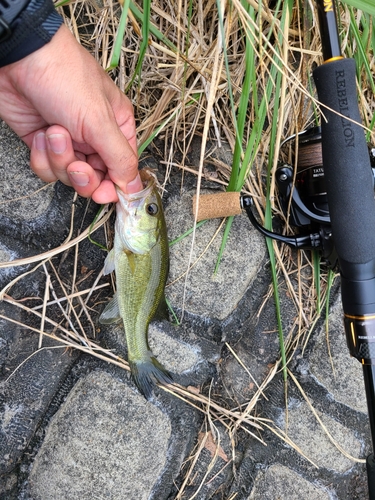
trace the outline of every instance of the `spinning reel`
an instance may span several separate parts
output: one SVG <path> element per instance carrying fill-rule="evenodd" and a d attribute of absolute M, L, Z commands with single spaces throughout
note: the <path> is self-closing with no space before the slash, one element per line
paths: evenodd
<path fill-rule="evenodd" d="M 289 224 L 298 230 L 298 234 L 293 236 L 283 235 L 268 230 L 259 224 L 252 211 L 253 201 L 250 196 L 241 196 L 241 204 L 253 225 L 264 235 L 298 249 L 313 249 L 318 250 L 331 268 L 335 267 L 337 263 L 337 257 L 332 236 L 330 216 L 329 212 L 322 155 L 321 132 L 320 127 L 312 127 L 296 135 L 291 136 L 284 141 L 281 146 L 285 146 L 289 142 L 294 141 L 294 149 L 297 155 L 297 161 L 293 162 L 296 168 L 289 164 L 280 165 L 276 173 L 276 183 L 278 188 L 280 202 L 283 212 L 288 218 Z M 370 152 L 370 160 L 373 174 L 375 178 L 375 147 Z"/>

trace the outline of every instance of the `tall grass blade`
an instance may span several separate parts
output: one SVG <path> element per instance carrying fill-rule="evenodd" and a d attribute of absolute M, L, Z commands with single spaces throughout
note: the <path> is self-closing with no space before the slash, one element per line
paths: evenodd
<path fill-rule="evenodd" d="M 230 180 L 228 186 L 227 191 L 234 191 L 238 190 L 238 180 L 240 176 L 240 172 L 243 167 L 241 164 L 241 156 L 243 152 L 242 146 L 244 137 L 245 127 L 249 105 L 250 94 L 256 80 L 255 63 L 255 56 L 253 48 L 255 40 L 253 35 L 246 26 L 243 29 L 245 37 L 245 72 L 242 86 L 239 106 L 236 121 L 236 137 Z M 254 17 L 254 8 L 244 2 L 242 2 L 246 7 L 246 9 L 250 16 Z M 226 65 L 227 63 L 227 54 L 226 56 Z"/>
<path fill-rule="evenodd" d="M 326 310 L 325 318 L 326 332 L 328 336 L 329 326 L 329 317 L 330 299 L 331 289 L 334 281 L 335 275 L 334 271 L 330 269 L 329 268 L 327 282 L 326 303 Z"/>
<path fill-rule="evenodd" d="M 139 54 L 135 70 L 131 79 L 127 87 L 127 91 L 133 85 L 135 78 L 141 74 L 141 70 L 144 58 L 145 57 L 149 42 L 150 27 L 151 7 L 151 0 L 144 0 L 143 3 L 142 29 L 142 39 L 140 47 Z"/>
<path fill-rule="evenodd" d="M 149 31 L 153 36 L 161 42 L 165 44 L 169 49 L 176 53 L 178 52 L 178 49 L 174 43 L 169 40 L 167 36 L 166 36 L 150 21 L 150 17 L 148 17 L 148 21 L 149 25 L 148 27 Z M 136 19 L 142 23 L 143 23 L 144 19 L 144 14 L 137 6 L 134 1 L 130 1 L 130 10 Z M 145 10 L 145 7 L 142 8 Z"/>
<path fill-rule="evenodd" d="M 117 67 L 119 64 L 123 41 L 124 39 L 127 22 L 129 8 L 130 0 L 125 0 L 123 7 L 115 40 L 111 56 L 109 65 L 106 71 L 109 71 Z"/>
<path fill-rule="evenodd" d="M 276 72 L 274 94 L 274 106 L 270 142 L 270 149 L 269 153 L 267 178 L 266 195 L 265 227 L 272 230 L 271 184 L 272 169 L 274 164 L 275 151 L 276 147 L 277 130 L 280 125 L 278 120 L 280 105 L 280 101 L 282 86 L 282 79 L 283 75 L 281 69 L 278 65 L 278 61 L 275 61 L 274 65 L 271 70 L 274 74 Z M 281 310 L 278 283 L 275 254 L 272 240 L 266 237 L 266 241 L 270 260 L 273 288 L 278 329 L 280 351 L 285 389 L 287 381 L 287 367 L 286 354 L 281 314 Z M 285 25 L 289 20 L 289 13 L 292 7 L 291 2 L 284 2 L 281 20 L 281 32 L 285 29 Z M 282 33 L 280 33 L 279 38 L 280 47 L 283 47 Z"/>
<path fill-rule="evenodd" d="M 317 251 L 313 251 L 312 254 L 313 264 L 314 280 L 317 299 L 316 300 L 316 304 L 317 314 L 320 315 L 321 313 L 321 293 L 320 278 L 321 280 L 320 272 L 320 268 L 321 260 L 320 255 Z"/>
<path fill-rule="evenodd" d="M 226 244 L 234 218 L 235 217 L 231 216 L 227 218 L 227 220 L 225 226 L 221 244 L 214 271 L 214 274 L 217 274 L 221 260 Z"/>
<path fill-rule="evenodd" d="M 372 95 L 375 95 L 375 85 L 373 77 L 373 73 L 371 69 L 368 56 L 369 48 L 369 42 L 372 47 L 372 51 L 375 52 L 375 37 L 373 23 L 368 17 L 368 15 L 362 12 L 356 14 L 360 14 L 359 24 L 361 28 L 361 33 L 358 25 L 353 8 L 349 8 L 350 16 L 350 29 L 349 31 L 353 36 L 356 43 L 356 50 L 352 55 L 356 61 L 357 69 L 357 75 L 358 81 L 363 81 L 361 75 L 363 68 L 367 77 L 367 81 L 371 88 Z M 375 113 L 374 113 L 371 120 L 370 129 L 371 130 L 373 129 L 375 121 Z M 367 130 L 366 135 L 366 140 L 370 141 L 371 132 Z M 370 37 L 370 28 L 372 33 Z"/>

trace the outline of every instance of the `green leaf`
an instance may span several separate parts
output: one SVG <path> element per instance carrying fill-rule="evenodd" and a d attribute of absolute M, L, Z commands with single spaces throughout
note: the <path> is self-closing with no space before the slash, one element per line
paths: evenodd
<path fill-rule="evenodd" d="M 374 0 L 343 0 L 341 1 L 345 4 L 350 5 L 358 9 L 368 13 L 375 16 L 375 5 Z"/>
<path fill-rule="evenodd" d="M 313 262 L 314 280 L 317 298 L 317 304 L 316 306 L 317 310 L 317 314 L 320 315 L 321 313 L 321 295 L 320 278 L 321 280 L 320 271 L 320 265 L 321 261 L 320 254 L 316 251 L 312 251 Z"/>
<path fill-rule="evenodd" d="M 106 205 L 100 205 L 100 207 L 94 219 L 89 228 L 88 240 L 93 244 L 104 250 L 108 252 L 109 250 L 104 246 L 98 242 L 92 239 L 91 236 L 92 229 Z"/>
<path fill-rule="evenodd" d="M 150 27 L 151 7 L 151 0 L 144 0 L 143 3 L 142 31 L 142 39 L 139 51 L 139 55 L 134 73 L 127 87 L 126 91 L 128 91 L 131 87 L 134 81 L 137 76 L 141 77 L 141 71 L 144 58 L 145 57 L 149 42 Z"/>
<path fill-rule="evenodd" d="M 121 15 L 119 24 L 113 49 L 109 66 L 106 70 L 108 71 L 118 66 L 121 52 L 122 45 L 125 33 L 130 0 L 125 0 Z"/>

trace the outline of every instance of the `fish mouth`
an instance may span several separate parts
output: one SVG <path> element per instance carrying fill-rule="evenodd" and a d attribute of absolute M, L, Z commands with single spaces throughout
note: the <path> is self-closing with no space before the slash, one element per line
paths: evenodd
<path fill-rule="evenodd" d="M 147 197 L 154 187 L 158 185 L 157 179 L 155 175 L 149 168 L 145 167 L 139 171 L 140 176 L 142 183 L 144 187 L 141 191 L 134 193 L 125 193 L 116 186 L 117 193 L 119 197 L 125 200 L 128 204 L 142 200 Z"/>
<path fill-rule="evenodd" d="M 117 211 L 116 222 L 116 232 L 124 247 L 132 253 L 142 255 L 148 252 L 154 247 L 157 242 L 157 235 L 153 237 L 155 233 L 155 227 L 148 228 L 147 224 L 142 224 L 142 220 L 145 214 L 145 205 L 155 192 L 157 188 L 157 180 L 155 175 L 147 167 L 139 171 L 142 182 L 144 186 L 143 190 L 136 193 L 125 193 L 116 187 L 119 199 L 116 210 Z"/>

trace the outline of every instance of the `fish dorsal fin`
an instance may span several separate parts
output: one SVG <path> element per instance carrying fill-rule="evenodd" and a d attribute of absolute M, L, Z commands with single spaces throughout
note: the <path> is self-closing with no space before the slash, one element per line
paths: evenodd
<path fill-rule="evenodd" d="M 117 294 L 115 294 L 112 300 L 107 304 L 99 318 L 99 323 L 104 324 L 109 324 L 120 321 L 121 319 L 119 307 L 118 303 Z"/>
<path fill-rule="evenodd" d="M 114 271 L 115 267 L 115 256 L 114 249 L 112 249 L 108 254 L 105 260 L 103 272 L 104 275 L 107 275 Z"/>

